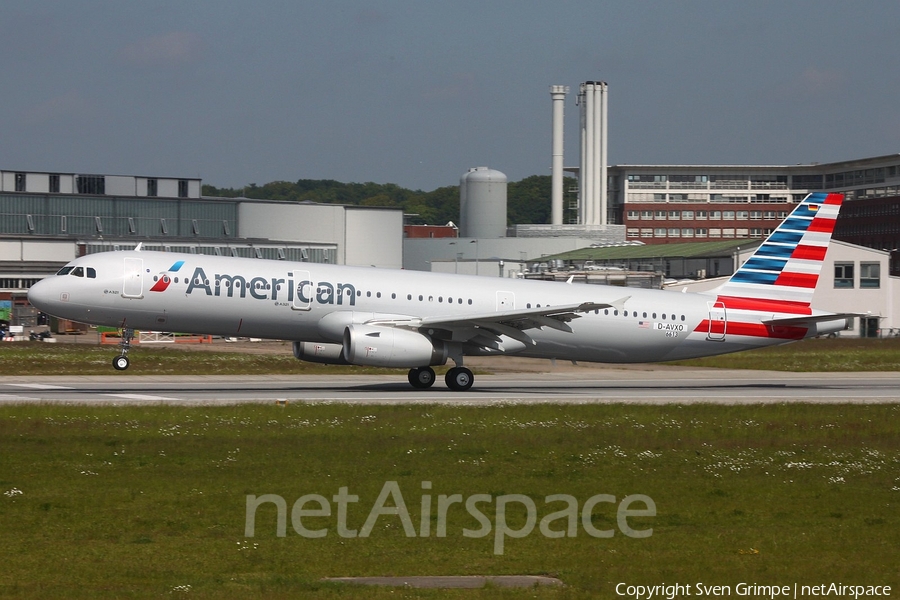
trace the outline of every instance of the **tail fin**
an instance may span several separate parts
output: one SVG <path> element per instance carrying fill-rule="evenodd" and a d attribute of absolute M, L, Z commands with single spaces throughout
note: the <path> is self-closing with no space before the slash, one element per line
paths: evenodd
<path fill-rule="evenodd" d="M 751 256 L 717 292 L 721 296 L 779 300 L 801 303 L 809 305 L 823 265 L 826 252 L 832 235 L 843 198 L 843 194 L 813 193 L 807 196 Z"/>

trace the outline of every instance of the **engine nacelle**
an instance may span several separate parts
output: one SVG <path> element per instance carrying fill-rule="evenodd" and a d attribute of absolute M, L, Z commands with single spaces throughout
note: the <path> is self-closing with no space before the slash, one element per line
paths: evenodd
<path fill-rule="evenodd" d="M 343 342 L 343 355 L 351 364 L 369 366 L 409 368 L 445 364 L 448 354 L 446 345 L 439 340 L 433 341 L 428 337 L 417 332 L 398 328 L 353 324 L 345 328 Z"/>
<path fill-rule="evenodd" d="M 343 346 L 340 344 L 326 343 L 304 342 L 295 341 L 293 344 L 293 355 L 299 360 L 323 364 L 346 365 L 351 364 L 344 358 L 343 351 Z"/>

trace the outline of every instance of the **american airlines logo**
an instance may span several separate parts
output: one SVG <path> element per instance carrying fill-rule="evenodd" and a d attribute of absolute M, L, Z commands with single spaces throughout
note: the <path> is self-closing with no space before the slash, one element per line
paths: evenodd
<path fill-rule="evenodd" d="M 168 270 L 160 273 L 156 282 L 150 289 L 151 292 L 163 292 L 168 288 L 173 278 L 168 274 L 178 272 L 183 265 L 185 261 L 179 260 L 172 265 Z"/>
<path fill-rule="evenodd" d="M 239 275 L 216 273 L 211 281 L 201 267 L 196 267 L 185 293 L 189 295 L 196 290 L 201 290 L 208 296 L 238 297 L 243 298 L 250 297 L 257 300 L 266 300 L 292 302 L 307 304 L 314 302 L 326 305 L 347 305 L 354 306 L 357 294 L 355 285 L 348 283 L 314 282 L 310 280 L 295 281 L 289 272 L 284 278 L 255 276 L 249 278 Z M 286 297 L 280 295 L 281 291 L 286 291 Z"/>

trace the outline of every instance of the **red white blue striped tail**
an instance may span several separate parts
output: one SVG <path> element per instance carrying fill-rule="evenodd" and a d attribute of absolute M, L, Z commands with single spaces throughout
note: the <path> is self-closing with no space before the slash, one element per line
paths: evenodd
<path fill-rule="evenodd" d="M 716 291 L 721 296 L 781 301 L 809 306 L 814 292 L 843 199 L 843 194 L 823 193 L 813 193 L 808 195 L 727 282 Z"/>

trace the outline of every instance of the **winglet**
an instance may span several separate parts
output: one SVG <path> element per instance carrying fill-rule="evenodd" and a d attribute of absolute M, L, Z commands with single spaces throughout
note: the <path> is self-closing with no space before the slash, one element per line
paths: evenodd
<path fill-rule="evenodd" d="M 137 246 L 135 247 L 134 251 L 141 251 L 142 247 L 142 242 L 139 242 Z"/>
<path fill-rule="evenodd" d="M 570 285 L 572 284 L 574 279 L 574 275 L 570 275 L 570 276 L 565 283 Z"/>
<path fill-rule="evenodd" d="M 624 310 L 624 305 L 632 296 L 626 296 L 610 303 L 613 308 L 620 310 Z"/>

